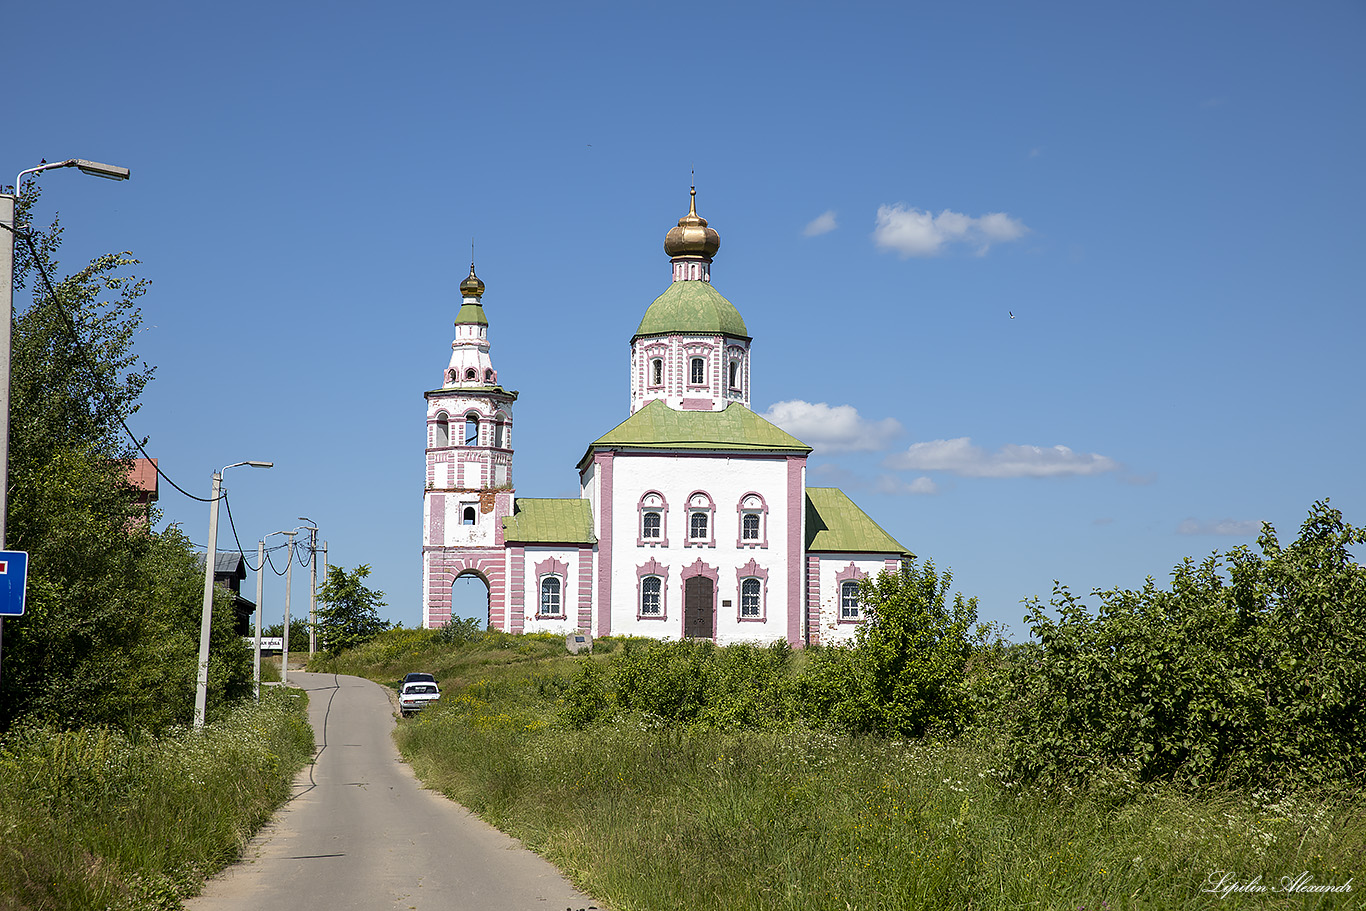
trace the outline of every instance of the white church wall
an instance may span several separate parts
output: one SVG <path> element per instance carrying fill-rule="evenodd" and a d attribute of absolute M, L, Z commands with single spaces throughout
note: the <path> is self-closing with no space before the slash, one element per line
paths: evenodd
<path fill-rule="evenodd" d="M 842 644 L 850 642 L 866 614 L 860 604 L 858 619 L 844 616 L 841 597 L 843 583 L 868 578 L 872 579 L 885 570 L 895 571 L 898 562 L 884 554 L 821 553 L 812 555 L 819 575 L 819 643 L 824 644 Z"/>
<path fill-rule="evenodd" d="M 789 636 L 789 611 L 800 607 L 788 603 L 789 573 L 801 569 L 789 563 L 791 527 L 800 528 L 800 522 L 792 523 L 788 502 L 789 461 L 784 457 L 616 453 L 612 461 L 611 496 L 613 522 L 611 533 L 611 633 L 675 639 L 683 636 L 684 608 L 684 573 L 704 571 L 715 580 L 714 634 L 717 644 L 778 641 Z M 664 503 L 660 543 L 651 543 L 641 536 L 641 498 L 651 491 L 660 495 Z M 664 581 L 660 617 L 640 616 L 641 577 L 657 573 Z M 742 541 L 740 505 L 747 495 L 757 495 L 762 505 L 759 541 L 753 544 Z M 689 540 L 689 498 L 704 493 L 709 502 L 708 537 L 702 542 Z M 741 577 L 759 578 L 761 585 L 760 619 L 741 618 Z"/>
<path fill-rule="evenodd" d="M 578 629 L 578 608 L 581 592 L 581 573 L 584 557 L 579 548 L 566 546 L 526 546 L 522 555 L 522 590 L 524 594 L 523 633 L 543 632 L 566 634 Z M 555 577 L 559 584 L 558 615 L 545 611 L 542 596 L 542 581 L 549 576 Z M 591 564 L 591 550 L 588 559 Z"/>

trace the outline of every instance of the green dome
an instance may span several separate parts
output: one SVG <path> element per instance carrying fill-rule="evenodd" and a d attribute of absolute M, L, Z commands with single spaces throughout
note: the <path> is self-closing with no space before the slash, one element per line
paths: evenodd
<path fill-rule="evenodd" d="M 747 329 L 739 311 L 707 282 L 691 280 L 675 282 L 649 306 L 637 330 L 634 337 L 680 333 L 714 333 L 748 339 Z"/>

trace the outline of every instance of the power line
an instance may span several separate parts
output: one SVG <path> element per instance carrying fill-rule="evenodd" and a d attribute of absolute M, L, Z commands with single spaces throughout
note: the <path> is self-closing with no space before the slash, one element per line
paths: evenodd
<path fill-rule="evenodd" d="M 107 410 L 116 417 L 120 425 L 138 450 L 148 461 L 158 475 L 177 491 L 193 500 L 204 503 L 213 502 L 213 498 L 203 498 L 190 493 L 181 487 L 162 471 L 127 425 L 122 415 L 101 383 L 101 378 L 80 336 L 74 321 L 63 306 L 61 296 L 57 294 L 47 274 L 42 257 L 34 244 L 29 231 L 19 232 L 16 227 L 15 234 L 23 238 L 33 258 L 34 264 L 49 295 L 71 334 L 75 346 L 94 381 L 94 388 L 104 400 Z"/>

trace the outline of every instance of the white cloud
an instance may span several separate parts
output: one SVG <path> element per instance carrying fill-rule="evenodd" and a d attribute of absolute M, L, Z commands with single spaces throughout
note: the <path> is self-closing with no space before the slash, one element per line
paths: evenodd
<path fill-rule="evenodd" d="M 762 416 L 820 452 L 861 451 L 874 451 L 885 449 L 891 440 L 904 431 L 898 420 L 891 418 L 875 421 L 864 419 L 852 405 L 831 406 L 826 403 L 810 403 L 800 400 L 776 402 Z"/>
<path fill-rule="evenodd" d="M 1261 533 L 1263 524 L 1261 520 L 1241 520 L 1227 519 L 1204 522 L 1189 517 L 1178 526 L 1177 533 L 1184 535 L 1214 535 L 1248 537 L 1255 537 Z"/>
<path fill-rule="evenodd" d="M 893 469 L 928 471 L 946 471 L 965 477 L 1011 478 L 1016 477 L 1057 477 L 1075 475 L 1091 475 L 1118 470 L 1121 465 L 1110 458 L 1092 453 L 1078 453 L 1065 446 L 1044 447 L 1028 445 L 1008 444 L 992 454 L 972 444 L 969 437 L 948 440 L 938 440 L 913 444 L 904 452 L 887 457 L 884 464 Z"/>
<path fill-rule="evenodd" d="M 1020 239 L 1029 230 L 1022 222 L 1002 213 L 990 213 L 976 218 L 946 209 L 937 215 L 901 204 L 893 206 L 883 205 L 879 207 L 873 237 L 878 247 L 897 251 L 902 258 L 938 256 L 950 244 L 960 243 L 974 246 L 978 255 L 984 255 L 992 244 Z"/>
<path fill-rule="evenodd" d="M 939 489 L 933 480 L 926 476 L 921 476 L 910 482 L 906 482 L 893 476 L 884 474 L 879 476 L 876 489 L 881 493 L 899 495 L 933 495 L 938 493 Z"/>
<path fill-rule="evenodd" d="M 803 236 L 816 236 L 831 232 L 838 227 L 834 210 L 828 210 L 807 224 L 803 231 Z"/>

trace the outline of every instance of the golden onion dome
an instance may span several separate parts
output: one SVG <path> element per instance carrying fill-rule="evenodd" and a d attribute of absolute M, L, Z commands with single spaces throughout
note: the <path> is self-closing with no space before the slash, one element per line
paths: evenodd
<path fill-rule="evenodd" d="M 720 238 L 717 230 L 708 227 L 708 221 L 696 214 L 696 191 L 694 186 L 691 190 L 690 210 L 687 216 L 680 219 L 677 226 L 669 230 L 664 241 L 664 250 L 671 258 L 688 257 L 697 257 L 709 261 L 720 248 Z"/>
<path fill-rule="evenodd" d="M 485 284 L 479 279 L 475 273 L 473 261 L 472 261 L 469 276 L 462 281 L 459 286 L 462 297 L 480 299 L 485 290 Z"/>

